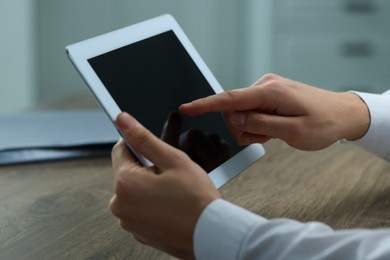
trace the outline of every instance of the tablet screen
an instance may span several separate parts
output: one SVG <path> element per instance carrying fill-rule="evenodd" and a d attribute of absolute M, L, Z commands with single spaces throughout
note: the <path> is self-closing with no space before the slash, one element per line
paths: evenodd
<path fill-rule="evenodd" d="M 210 113 L 206 115 L 191 117 L 183 116 L 176 112 L 180 105 L 215 93 L 208 82 L 176 36 L 172 30 L 89 59 L 88 61 L 121 110 L 131 114 L 146 127 L 156 135 L 173 145 L 183 150 L 196 162 L 209 172 L 237 153 L 244 148 L 236 145 L 228 130 L 220 113 Z"/>

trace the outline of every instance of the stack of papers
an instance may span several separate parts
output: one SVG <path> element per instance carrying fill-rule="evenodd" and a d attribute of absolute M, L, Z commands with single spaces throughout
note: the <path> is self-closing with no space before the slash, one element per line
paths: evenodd
<path fill-rule="evenodd" d="M 113 145 L 120 137 L 118 133 L 108 117 L 102 110 L 88 110 L 52 111 L 53 110 L 24 113 L 0 115 L 0 165 L 45 161 L 63 159 L 92 157 L 109 156 Z"/>

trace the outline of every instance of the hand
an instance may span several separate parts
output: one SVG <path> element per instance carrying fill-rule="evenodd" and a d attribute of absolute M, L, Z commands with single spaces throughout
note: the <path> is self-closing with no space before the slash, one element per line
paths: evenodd
<path fill-rule="evenodd" d="M 117 125 L 135 150 L 154 163 L 154 167 L 144 167 L 138 164 L 122 140 L 117 143 L 113 149 L 112 154 L 113 169 L 115 178 L 115 194 L 109 203 L 112 214 L 119 218 L 121 226 L 126 230 L 132 233 L 136 240 L 179 258 L 194 258 L 193 245 L 193 234 L 196 222 L 201 213 L 208 204 L 220 196 L 206 173 L 183 152 L 167 144 L 152 134 L 127 113 L 121 113 L 116 120 Z"/>
<path fill-rule="evenodd" d="M 210 112 L 223 112 L 227 124 L 233 136 L 238 144 L 264 143 L 272 138 L 280 138 L 293 147 L 304 150 L 316 150 L 324 148 L 341 139 L 355 140 L 360 138 L 367 132 L 370 122 L 370 118 L 368 110 L 364 102 L 356 95 L 352 93 L 338 93 L 317 88 L 272 74 L 267 74 L 250 87 L 242 89 L 233 90 L 203 98 L 181 106 L 179 111 L 188 115 L 199 115 Z"/>
<path fill-rule="evenodd" d="M 169 116 L 163 128 L 161 139 L 173 146 L 185 152 L 192 160 L 200 165 L 206 172 L 210 172 L 230 158 L 230 150 L 227 142 L 214 133 L 205 133 L 199 129 L 190 129 L 181 134 L 182 118 L 179 112 L 172 112 Z"/>

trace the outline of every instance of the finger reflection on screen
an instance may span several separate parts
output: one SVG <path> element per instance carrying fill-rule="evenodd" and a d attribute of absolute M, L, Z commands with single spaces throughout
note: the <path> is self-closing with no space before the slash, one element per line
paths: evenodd
<path fill-rule="evenodd" d="M 208 133 L 196 128 L 191 128 L 182 132 L 182 115 L 176 111 L 169 114 L 168 118 L 163 127 L 161 138 L 163 140 L 169 144 L 187 153 L 191 159 L 202 167 L 205 171 L 210 172 L 226 161 L 231 157 L 230 150 L 228 143 L 215 133 Z"/>

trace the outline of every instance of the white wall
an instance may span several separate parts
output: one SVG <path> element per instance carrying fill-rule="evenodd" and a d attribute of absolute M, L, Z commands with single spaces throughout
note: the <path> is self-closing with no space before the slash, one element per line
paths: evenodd
<path fill-rule="evenodd" d="M 37 75 L 36 71 L 37 65 L 36 61 L 37 57 L 36 45 L 35 10 L 35 5 L 34 1 L 28 0 L 1 0 L 0 3 L 0 113 L 4 113 L 12 111 L 22 110 L 34 104 L 36 97 L 36 91 Z"/>
<path fill-rule="evenodd" d="M 66 57 L 64 49 L 66 45 L 165 13 L 170 13 L 175 17 L 199 52 L 222 85 L 226 89 L 248 86 L 265 73 L 275 70 L 289 76 L 289 74 L 279 71 L 275 61 L 285 61 L 274 53 L 280 53 L 279 45 L 276 37 L 277 23 L 284 14 L 275 8 L 276 0 L 247 0 L 243 1 L 231 0 L 81 0 L 0 0 L 0 113 L 24 109 L 33 105 L 37 102 L 47 102 L 66 96 L 81 92 L 88 92 L 87 88 Z M 386 1 L 377 1 L 383 6 L 369 17 L 365 15 L 345 16 L 345 19 L 358 19 L 359 24 L 370 24 L 366 20 L 375 18 L 381 28 L 389 28 L 381 17 L 388 17 L 389 5 Z M 374 87 L 387 86 L 388 76 L 383 66 L 382 70 L 385 75 L 382 83 L 377 80 L 375 66 L 379 66 L 383 63 L 371 61 L 375 64 L 362 71 L 372 76 L 366 78 Z M 390 38 L 386 36 L 386 39 L 378 43 L 377 57 L 386 65 L 389 51 L 388 44 Z M 337 80 L 334 75 L 330 77 L 321 69 L 321 75 L 327 79 Z M 335 83 L 329 84 L 325 82 L 319 86 L 339 86 Z M 279 3 L 289 6 L 288 1 L 279 0 Z M 341 66 L 335 59 L 330 64 Z M 320 81 L 318 79 L 307 82 L 315 84 Z M 298 64 L 307 65 L 303 60 Z M 347 85 L 358 86 L 358 84 L 342 84 Z M 296 80 L 305 80 L 297 76 Z M 274 17 L 275 11 L 280 15 Z M 372 83 L 373 78 L 379 82 Z M 324 13 L 329 19 L 333 18 Z M 313 7 L 318 6 L 310 2 Z M 345 71 L 346 67 L 339 71 Z"/>
<path fill-rule="evenodd" d="M 64 47 L 68 44 L 96 35 L 166 13 L 171 13 L 177 20 L 223 86 L 227 88 L 242 86 L 240 79 L 241 62 L 244 39 L 239 37 L 243 14 L 241 4 L 234 0 L 193 0 L 189 1 L 173 0 L 156 1 L 152 0 L 134 0 L 130 1 L 120 0 L 113 1 L 101 0 L 69 0 L 65 1 L 59 0 L 39 0 L 40 54 L 40 92 L 39 97 L 44 101 L 74 92 L 81 91 L 86 91 L 86 87 L 68 61 L 64 53 Z"/>
<path fill-rule="evenodd" d="M 0 111 L 11 111 L 33 105 L 35 101 L 42 102 L 51 102 L 62 97 L 89 91 L 68 60 L 64 50 L 66 45 L 147 19 L 166 13 L 171 13 L 177 20 L 223 87 L 227 89 L 247 86 L 257 79 L 261 74 L 270 71 L 270 47 L 271 35 L 270 30 L 272 0 L 248 0 L 244 1 L 228 0 L 167 0 L 161 1 L 149 0 L 0 0 L 0 9 L 1 55 L 0 64 Z"/>

